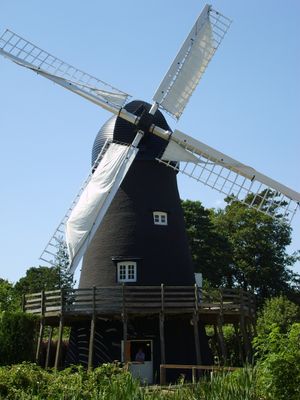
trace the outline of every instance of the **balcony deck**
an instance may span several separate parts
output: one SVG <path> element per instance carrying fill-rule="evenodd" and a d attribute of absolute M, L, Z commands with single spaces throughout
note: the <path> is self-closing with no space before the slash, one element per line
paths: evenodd
<path fill-rule="evenodd" d="M 87 289 L 64 289 L 52 291 L 42 291 L 38 293 L 24 295 L 23 308 L 25 312 L 41 316 L 47 319 L 51 324 L 51 319 L 56 320 L 63 314 L 66 320 L 83 319 L 90 319 L 94 314 L 98 317 L 120 318 L 124 314 L 134 316 L 156 315 L 161 313 L 168 315 L 197 314 L 201 320 L 206 323 L 213 322 L 217 316 L 223 315 L 224 323 L 230 323 L 238 319 L 241 314 L 246 317 L 255 318 L 255 301 L 254 296 L 240 289 L 227 289 L 217 290 L 212 294 L 195 286 L 130 286 L 124 285 L 111 287 L 95 287 Z"/>

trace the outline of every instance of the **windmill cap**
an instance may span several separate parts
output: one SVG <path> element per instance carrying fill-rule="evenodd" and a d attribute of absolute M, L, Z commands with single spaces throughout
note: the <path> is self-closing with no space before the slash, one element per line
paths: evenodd
<path fill-rule="evenodd" d="M 136 134 L 136 127 L 130 123 L 119 117 L 113 116 L 102 126 L 95 139 L 92 150 L 92 164 L 94 163 L 103 146 L 107 140 L 122 143 L 131 144 Z M 140 151 L 137 156 L 137 160 L 153 160 L 164 152 L 167 142 L 164 140 L 152 134 L 147 135 L 147 131 L 139 146 Z M 128 111 L 136 115 L 140 116 L 145 109 L 148 113 L 151 107 L 150 104 L 140 100 L 134 100 L 126 105 L 124 108 Z M 153 123 L 163 129 L 171 131 L 165 118 L 161 112 L 157 110 L 154 116 Z"/>

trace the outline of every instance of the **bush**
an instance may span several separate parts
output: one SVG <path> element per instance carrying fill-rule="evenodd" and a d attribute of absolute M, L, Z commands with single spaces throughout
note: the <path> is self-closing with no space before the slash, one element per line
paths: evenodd
<path fill-rule="evenodd" d="M 259 353 L 260 357 L 257 365 L 259 373 L 259 380 L 260 386 L 267 399 L 274 400 L 300 400 L 300 324 L 296 323 L 292 325 L 287 333 L 281 333 L 279 327 L 274 325 L 270 333 L 263 337 L 261 336 L 255 339 L 254 344 Z"/>
<path fill-rule="evenodd" d="M 9 312 L 5 311 L 0 314 L 0 365 L 3 365 L 17 363 L 24 361 L 32 361 L 34 357 L 35 340 L 37 327 L 36 318 L 32 315 L 21 312 Z"/>
<path fill-rule="evenodd" d="M 257 393 L 257 375 L 255 369 L 249 368 L 242 369 L 232 373 L 216 373 L 210 378 L 203 378 L 195 385 L 186 385 L 182 383 L 176 386 L 162 387 L 142 387 L 137 380 L 133 379 L 130 373 L 122 368 L 117 364 L 105 364 L 91 371 L 87 371 L 80 366 L 71 367 L 59 372 L 51 370 L 44 370 L 34 364 L 23 363 L 23 364 L 0 368 L 0 399 L 11 400 L 86 400 L 185 400 L 189 399 L 208 400 L 260 400 L 264 399 Z"/>
<path fill-rule="evenodd" d="M 25 363 L 8 367 L 8 366 L 0 368 L 0 399 L 15 400 L 23 399 L 24 400 L 30 399 L 43 400 L 47 399 L 56 400 L 76 400 L 82 399 L 86 400 L 93 399 L 125 400 L 140 399 L 141 389 L 137 381 L 133 379 L 130 373 L 126 371 L 116 364 L 110 364 L 104 365 L 90 372 L 79 366 L 70 367 L 60 372 L 49 370 L 44 370 L 34 364 Z"/>

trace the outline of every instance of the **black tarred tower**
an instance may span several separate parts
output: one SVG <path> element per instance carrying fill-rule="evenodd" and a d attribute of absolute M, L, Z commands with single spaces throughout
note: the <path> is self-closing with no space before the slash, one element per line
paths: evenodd
<path fill-rule="evenodd" d="M 162 154 L 168 142 L 146 132 L 139 146 L 139 153 L 130 168 L 84 256 L 80 279 L 79 288 L 107 287 L 123 285 L 152 286 L 191 286 L 195 284 L 195 277 L 185 227 L 183 212 L 178 190 L 175 170 L 157 162 L 156 158 Z M 170 363 L 195 364 L 196 358 L 193 327 L 190 315 L 165 319 L 166 360 Z M 94 365 L 121 359 L 122 325 L 119 320 L 97 320 Z M 102 127 L 95 140 L 92 153 L 92 164 L 107 140 L 122 143 L 132 143 L 136 133 L 136 127 L 118 117 L 112 117 Z M 154 370 L 158 371 L 160 360 L 159 324 L 157 317 L 149 316 L 131 319 L 128 328 L 128 337 L 137 340 L 151 339 L 153 343 Z M 69 363 L 87 363 L 88 355 L 89 327 L 81 324 L 72 329 L 68 359 Z M 148 112 L 151 106 L 143 101 L 132 101 L 125 106 L 127 110 L 136 115 Z M 199 325 L 202 361 L 211 362 L 204 330 Z M 162 113 L 157 109 L 152 123 L 166 130 L 170 129 Z"/>

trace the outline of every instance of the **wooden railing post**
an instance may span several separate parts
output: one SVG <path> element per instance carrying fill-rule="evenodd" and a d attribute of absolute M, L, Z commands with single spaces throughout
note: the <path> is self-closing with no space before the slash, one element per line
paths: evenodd
<path fill-rule="evenodd" d="M 95 331 L 96 317 L 96 288 L 95 285 L 92 289 L 92 315 L 90 329 L 89 351 L 88 358 L 88 368 L 90 371 L 93 367 L 94 346 Z"/>
<path fill-rule="evenodd" d="M 165 295 L 164 284 L 161 284 L 161 312 L 164 313 L 164 309 Z"/>
<path fill-rule="evenodd" d="M 22 312 L 25 312 L 26 310 L 26 298 L 24 292 L 22 295 L 22 301 L 21 305 L 22 309 Z"/>
<path fill-rule="evenodd" d="M 60 303 L 61 309 L 61 314 L 63 314 L 65 310 L 65 296 L 66 298 L 64 290 L 65 289 L 61 289 L 60 301 L 61 305 Z"/>
<path fill-rule="evenodd" d="M 195 309 L 195 313 L 198 313 L 199 303 L 198 291 L 198 287 L 196 283 L 194 286 L 194 295 Z"/>

